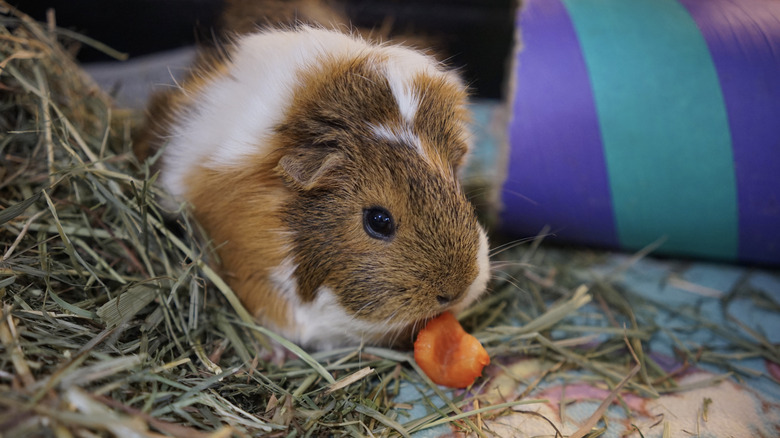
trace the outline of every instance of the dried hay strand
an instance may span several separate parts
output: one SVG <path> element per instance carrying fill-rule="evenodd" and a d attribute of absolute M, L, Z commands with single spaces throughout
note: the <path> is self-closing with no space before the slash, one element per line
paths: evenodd
<path fill-rule="evenodd" d="M 620 400 L 619 390 L 650 396 L 681 389 L 641 348 L 660 328 L 653 323 L 654 305 L 643 308 L 613 284 L 618 274 L 600 277 L 587 270 L 602 257 L 592 252 L 563 252 L 539 246 L 541 238 L 508 250 L 496 248 L 493 293 L 462 315 L 463 324 L 484 343 L 492 357 L 538 357 L 556 364 L 520 393 L 496 402 L 479 391 L 443 391 L 422 374 L 409 352 L 367 347 L 309 354 L 251 320 L 228 287 L 204 262 L 214 256 L 185 208 L 178 212 L 175 233 L 166 224 L 149 163 L 138 163 L 131 152 L 131 134 L 140 114 L 116 108 L 73 60 L 72 51 L 83 42 L 51 25 L 39 24 L 2 2 L 0 37 L 0 254 L 0 435 L 9 436 L 225 437 L 230 436 L 409 436 L 416 431 L 446 425 L 480 436 L 491 435 L 482 420 L 513 412 L 517 406 L 541 402 L 529 397 L 541 383 L 578 372 L 614 391 L 613 398 Z M 733 338 L 737 351 L 765 356 L 777 354 L 759 341 Z M 413 401 L 396 401 L 403 385 L 412 385 L 421 395 Z M 429 414 L 410 418 L 406 410 L 415 403 L 427 406 Z M 703 353 L 685 359 L 723 361 L 723 355 Z"/>

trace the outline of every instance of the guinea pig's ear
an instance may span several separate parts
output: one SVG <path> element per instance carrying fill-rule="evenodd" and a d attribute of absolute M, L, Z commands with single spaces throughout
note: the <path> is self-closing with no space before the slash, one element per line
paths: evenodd
<path fill-rule="evenodd" d="M 305 191 L 317 188 L 324 188 L 337 185 L 339 180 L 334 174 L 336 169 L 344 163 L 345 157 L 341 152 L 326 148 L 310 147 L 306 148 L 299 148 L 281 158 L 278 164 L 277 169 L 285 180 L 289 183 Z"/>

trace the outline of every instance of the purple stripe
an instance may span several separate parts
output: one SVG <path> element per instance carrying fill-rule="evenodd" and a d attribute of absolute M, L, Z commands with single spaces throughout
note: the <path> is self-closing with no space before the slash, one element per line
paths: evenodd
<path fill-rule="evenodd" d="M 568 241 L 614 247 L 618 246 L 600 132 L 590 82 L 577 37 L 565 8 L 559 0 L 527 0 L 519 21 L 524 48 L 519 54 L 513 106 L 513 118 L 509 127 L 510 159 L 507 178 L 502 191 L 503 210 L 501 218 L 504 229 L 512 234 L 535 235 L 546 225 L 550 225 L 552 233 Z"/>
<path fill-rule="evenodd" d="M 699 27 L 707 43 L 717 70 L 728 114 L 733 146 L 739 213 L 739 256 L 741 260 L 775 264 L 780 262 L 780 2 L 773 0 L 681 0 Z"/>

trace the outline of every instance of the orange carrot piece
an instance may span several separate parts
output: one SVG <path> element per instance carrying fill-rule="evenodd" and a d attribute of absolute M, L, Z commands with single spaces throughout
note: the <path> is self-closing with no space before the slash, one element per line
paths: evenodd
<path fill-rule="evenodd" d="M 431 380 L 438 384 L 454 388 L 464 388 L 472 384 L 477 377 L 481 375 L 482 369 L 490 363 L 490 356 L 475 337 L 465 332 L 455 317 L 447 311 L 438 317 L 430 321 L 419 333 L 414 345 L 414 354 L 416 362 Z"/>

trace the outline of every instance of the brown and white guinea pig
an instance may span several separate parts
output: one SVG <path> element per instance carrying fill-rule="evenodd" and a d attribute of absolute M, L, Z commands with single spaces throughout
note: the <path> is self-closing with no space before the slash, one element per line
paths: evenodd
<path fill-rule="evenodd" d="M 164 147 L 159 179 L 164 189 L 188 203 L 218 249 L 221 273 L 258 322 L 309 348 L 322 349 L 345 345 L 407 343 L 426 320 L 448 310 L 458 313 L 485 292 L 489 271 L 487 238 L 458 182 L 458 173 L 469 151 L 467 92 L 461 80 L 429 56 L 403 46 L 371 43 L 344 32 L 303 25 L 291 28 L 261 31 L 237 38 L 223 57 L 207 58 L 181 87 L 158 99 L 150 110 L 151 148 Z"/>

